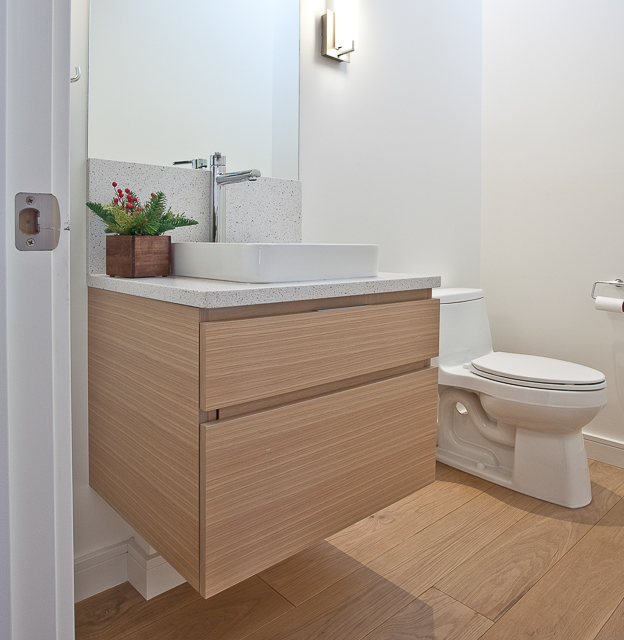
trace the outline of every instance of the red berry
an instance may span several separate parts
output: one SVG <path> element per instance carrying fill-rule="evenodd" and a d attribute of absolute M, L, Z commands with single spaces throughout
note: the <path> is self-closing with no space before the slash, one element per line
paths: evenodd
<path fill-rule="evenodd" d="M 128 209 L 133 209 L 134 207 L 134 205 L 129 203 L 127 206 Z"/>
<path fill-rule="evenodd" d="M 154 193 L 151 193 L 151 198 L 155 198 L 156 197 Z"/>
<path fill-rule="evenodd" d="M 126 188 L 125 191 L 126 194 L 130 194 L 131 192 L 129 188 Z"/>
<path fill-rule="evenodd" d="M 115 182 L 113 182 L 112 185 L 113 187 L 117 187 L 117 183 Z"/>
<path fill-rule="evenodd" d="M 114 198 L 115 205 L 116 203 L 117 205 L 119 201 L 118 198 Z"/>
<path fill-rule="evenodd" d="M 120 196 L 124 195 L 123 194 L 122 190 L 121 189 L 117 189 L 119 190 L 117 191 Z"/>

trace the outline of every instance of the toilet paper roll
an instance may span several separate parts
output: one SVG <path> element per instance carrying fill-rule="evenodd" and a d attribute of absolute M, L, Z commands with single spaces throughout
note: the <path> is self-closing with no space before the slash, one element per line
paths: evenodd
<path fill-rule="evenodd" d="M 597 296 L 595 300 L 595 309 L 601 311 L 607 311 L 620 313 L 624 313 L 624 300 L 618 298 L 599 296 Z"/>

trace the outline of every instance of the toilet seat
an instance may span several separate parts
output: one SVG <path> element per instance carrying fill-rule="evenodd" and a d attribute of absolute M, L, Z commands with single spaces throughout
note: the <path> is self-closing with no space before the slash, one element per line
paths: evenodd
<path fill-rule="evenodd" d="M 606 388 L 606 378 L 601 372 L 582 365 L 545 357 L 503 352 L 491 352 L 472 361 L 467 367 L 475 375 L 506 384 L 541 389 L 568 391 L 592 391 Z"/>

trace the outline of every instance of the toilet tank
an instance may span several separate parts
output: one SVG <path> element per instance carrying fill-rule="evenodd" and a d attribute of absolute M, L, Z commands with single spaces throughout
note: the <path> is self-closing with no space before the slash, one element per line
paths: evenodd
<path fill-rule="evenodd" d="M 483 290 L 468 288 L 440 288 L 433 290 L 433 298 L 440 298 L 440 339 L 439 356 L 433 364 L 437 366 L 451 366 L 470 362 L 474 359 L 492 351 L 492 344 L 489 324 Z"/>

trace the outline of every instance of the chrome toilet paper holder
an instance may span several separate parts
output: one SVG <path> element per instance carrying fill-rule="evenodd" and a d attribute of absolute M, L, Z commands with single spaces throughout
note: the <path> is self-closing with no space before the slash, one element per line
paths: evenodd
<path fill-rule="evenodd" d="M 594 282 L 593 289 L 592 287 L 591 297 L 595 300 L 597 296 L 595 294 L 595 290 L 597 285 L 601 284 L 610 285 L 618 287 L 624 287 L 624 282 L 621 278 L 609 281 L 598 281 Z"/>

